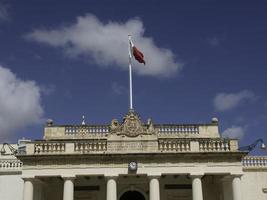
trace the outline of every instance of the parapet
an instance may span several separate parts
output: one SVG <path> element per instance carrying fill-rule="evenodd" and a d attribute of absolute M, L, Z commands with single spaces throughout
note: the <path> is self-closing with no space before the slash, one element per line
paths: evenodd
<path fill-rule="evenodd" d="M 143 123 L 137 113 L 133 112 L 129 112 L 123 119 L 121 123 L 117 119 L 113 119 L 110 124 L 100 125 L 95 125 L 87 124 L 83 123 L 82 125 L 54 125 L 53 120 L 48 120 L 47 125 L 44 131 L 44 140 L 55 140 L 78 139 L 106 139 L 111 138 L 117 136 L 117 138 L 125 138 L 125 137 L 130 139 L 135 138 L 146 137 L 151 136 L 159 138 L 220 138 L 218 126 L 218 122 L 217 118 L 213 118 L 211 123 L 205 124 L 154 124 L 152 120 L 148 118 L 147 123 Z"/>

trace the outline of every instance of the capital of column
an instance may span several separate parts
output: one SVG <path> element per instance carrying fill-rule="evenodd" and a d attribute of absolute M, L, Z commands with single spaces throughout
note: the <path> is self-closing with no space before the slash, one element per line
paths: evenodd
<path fill-rule="evenodd" d="M 25 181 L 29 181 L 32 182 L 36 179 L 33 177 L 23 177 L 21 178 Z"/>
<path fill-rule="evenodd" d="M 197 178 L 201 179 L 204 175 L 205 174 L 190 174 L 189 177 L 190 175 L 191 179 Z"/>
<path fill-rule="evenodd" d="M 242 174 L 230 174 L 232 175 L 228 174 L 230 175 L 226 175 L 221 178 L 222 183 L 223 182 L 225 181 L 228 182 L 226 181 L 231 181 L 235 178 L 240 178 L 244 175 Z"/>
<path fill-rule="evenodd" d="M 240 178 L 244 175 L 242 174 L 233 174 L 229 175 L 231 178 Z"/>
<path fill-rule="evenodd" d="M 115 182 L 118 178 L 119 177 L 115 175 L 113 176 L 105 176 L 105 179 L 106 181 L 111 180 L 115 180 Z"/>
<path fill-rule="evenodd" d="M 74 176 L 61 176 L 64 181 L 66 180 L 70 180 L 73 181 L 77 178 Z"/>
<path fill-rule="evenodd" d="M 150 180 L 155 179 L 159 180 L 161 177 L 160 175 L 150 175 L 152 176 L 148 176 L 149 181 Z"/>

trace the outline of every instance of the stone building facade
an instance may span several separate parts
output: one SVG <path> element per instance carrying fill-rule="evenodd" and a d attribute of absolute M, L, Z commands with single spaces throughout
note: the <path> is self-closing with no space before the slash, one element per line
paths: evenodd
<path fill-rule="evenodd" d="M 19 148 L 16 157 L 0 157 L 0 199 L 7 200 L 15 199 L 22 200 L 129 200 L 137 199 L 147 200 L 267 200 L 267 157 L 246 156 L 248 152 L 242 152 L 238 150 L 238 141 L 219 137 L 218 120 L 214 118 L 210 124 L 154 124 L 150 118 L 144 124 L 136 112 L 131 111 L 120 121 L 114 119 L 107 125 L 88 125 L 84 123 L 80 125 L 56 125 L 50 120 L 44 128 L 44 139 L 23 143 Z M 16 198 L 14 194 L 14 187 L 16 191 Z"/>

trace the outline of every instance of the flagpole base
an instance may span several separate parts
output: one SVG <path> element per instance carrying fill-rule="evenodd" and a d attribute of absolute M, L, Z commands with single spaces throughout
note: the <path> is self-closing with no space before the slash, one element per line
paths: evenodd
<path fill-rule="evenodd" d="M 129 113 L 134 113 L 135 112 L 133 108 L 130 108 L 129 111 Z"/>

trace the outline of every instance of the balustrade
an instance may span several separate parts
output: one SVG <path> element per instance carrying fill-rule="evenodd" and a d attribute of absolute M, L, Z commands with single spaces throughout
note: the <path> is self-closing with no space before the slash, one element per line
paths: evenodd
<path fill-rule="evenodd" d="M 20 169 L 21 169 L 22 165 L 23 165 L 21 161 L 16 159 L 1 159 L 0 162 L 0 170 L 10 170 L 15 169 L 13 170 Z"/>
<path fill-rule="evenodd" d="M 267 167 L 267 156 L 247 156 L 243 158 L 242 163 L 244 167 Z"/>
<path fill-rule="evenodd" d="M 102 125 L 96 126 L 91 126 L 83 125 L 81 126 L 66 126 L 65 129 L 65 135 L 75 135 L 73 134 L 84 135 L 90 134 L 95 135 L 93 134 L 101 135 L 105 135 L 109 133 L 109 126 L 105 125 L 101 126 Z"/>
<path fill-rule="evenodd" d="M 167 151 L 178 152 L 224 152 L 237 151 L 235 144 L 232 140 L 227 139 L 213 138 L 209 138 L 205 139 L 201 138 L 171 138 L 165 137 L 167 138 L 158 138 L 158 147 L 154 146 L 161 152 Z M 83 139 L 71 141 L 68 140 L 64 141 L 37 141 L 32 144 L 28 144 L 29 146 L 32 145 L 32 147 L 28 148 L 29 150 L 26 154 L 31 152 L 30 149 L 32 149 L 32 154 L 61 154 L 61 153 L 65 154 L 80 153 L 101 152 L 108 151 L 107 144 L 108 142 L 112 142 L 114 141 L 109 141 L 105 138 L 96 138 L 92 139 Z M 267 162 L 264 160 L 260 160 L 257 162 Z"/>
<path fill-rule="evenodd" d="M 181 152 L 190 151 L 190 140 L 159 140 L 159 150 L 162 151 L 177 151 Z"/>
<path fill-rule="evenodd" d="M 87 152 L 102 151 L 106 151 L 107 149 L 107 144 L 106 140 L 94 140 L 90 141 L 83 141 L 75 142 L 74 147 L 74 151 L 77 152 Z"/>
<path fill-rule="evenodd" d="M 199 150 L 203 152 L 215 152 L 219 151 L 217 152 L 226 151 L 230 151 L 230 140 L 220 140 L 222 139 L 216 140 L 212 140 L 208 139 L 210 140 L 199 140 Z"/>
<path fill-rule="evenodd" d="M 155 126 L 158 130 L 159 135 L 174 134 L 199 134 L 199 129 L 198 125 L 155 125 Z"/>
<path fill-rule="evenodd" d="M 63 142 L 39 142 L 34 144 L 34 153 L 38 154 L 45 153 L 58 153 L 65 152 L 65 143 Z"/>

